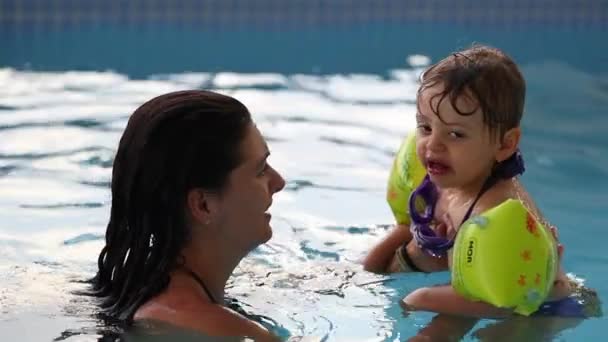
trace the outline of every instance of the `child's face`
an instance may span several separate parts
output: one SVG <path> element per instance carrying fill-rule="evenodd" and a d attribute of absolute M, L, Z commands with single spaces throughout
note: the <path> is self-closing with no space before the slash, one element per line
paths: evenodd
<path fill-rule="evenodd" d="M 441 96 L 431 99 L 436 94 L 443 90 L 443 85 L 437 85 L 426 89 L 419 96 L 418 103 L 416 143 L 418 156 L 425 167 L 432 181 L 441 188 L 455 188 L 476 193 L 489 175 L 496 160 L 499 147 L 498 139 L 493 139 L 488 128 L 483 122 L 483 115 L 479 108 L 471 115 L 461 115 L 451 105 L 449 97 L 444 98 L 438 108 L 440 118 L 431 110 L 436 107 Z M 476 108 L 477 104 L 465 96 L 461 96 L 457 101 L 457 105 L 461 112 L 469 113 Z"/>

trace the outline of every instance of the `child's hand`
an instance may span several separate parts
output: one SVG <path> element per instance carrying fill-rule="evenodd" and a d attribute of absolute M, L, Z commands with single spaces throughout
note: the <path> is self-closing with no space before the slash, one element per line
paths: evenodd
<path fill-rule="evenodd" d="M 559 242 L 558 230 L 556 226 L 550 225 L 549 228 L 550 231 L 557 243 L 557 249 L 559 261 L 558 272 L 551 291 L 549 295 L 548 300 L 558 300 L 566 297 L 571 294 L 573 290 L 568 277 L 565 273 L 561 264 L 562 259 L 564 250 L 564 246 Z"/>
<path fill-rule="evenodd" d="M 447 239 L 454 239 L 458 231 L 458 228 L 454 226 L 454 225 L 449 214 L 447 212 L 443 217 L 443 221 L 436 225 L 435 230 L 436 234 L 441 237 L 443 237 Z"/>
<path fill-rule="evenodd" d="M 434 272 L 443 271 L 448 269 L 448 262 L 447 257 L 435 257 L 423 251 L 419 246 L 416 240 L 412 239 L 407 245 L 407 252 L 410 258 L 417 267 L 425 272 Z"/>
<path fill-rule="evenodd" d="M 556 226 L 550 225 L 549 228 L 552 235 L 557 243 L 557 250 L 560 263 L 562 258 L 564 250 L 564 246 L 560 243 L 559 244 L 559 239 L 558 230 Z"/>
<path fill-rule="evenodd" d="M 414 263 L 422 270 L 426 272 L 433 272 L 448 270 L 448 257 L 434 257 L 421 250 L 414 238 L 407 244 L 407 250 L 408 254 Z M 450 217 L 447 213 L 443 216 L 443 220 L 433 227 L 433 229 L 438 236 L 450 239 L 454 238 L 457 232 L 457 228 L 455 228 Z"/>

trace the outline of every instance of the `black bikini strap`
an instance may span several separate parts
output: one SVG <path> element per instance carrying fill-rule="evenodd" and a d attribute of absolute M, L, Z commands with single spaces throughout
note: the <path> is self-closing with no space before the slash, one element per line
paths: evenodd
<path fill-rule="evenodd" d="M 480 198 L 495 182 L 495 177 L 490 176 L 484 183 L 481 189 L 477 195 L 473 202 L 468 209 L 460 224 L 461 227 L 467 219 L 468 220 L 474 208 L 474 207 Z"/>
<path fill-rule="evenodd" d="M 211 301 L 212 303 L 217 304 L 219 304 L 218 303 L 213 296 L 201 278 L 194 272 L 188 268 L 184 266 L 182 266 L 183 270 L 195 280 L 203 289 Z"/>
<path fill-rule="evenodd" d="M 519 150 L 518 150 L 505 160 L 497 164 L 493 169 L 490 175 L 486 180 L 472 204 L 463 218 L 461 225 L 469 218 L 475 205 L 483 194 L 493 186 L 501 179 L 509 179 L 521 174 L 525 171 L 523 159 Z"/>

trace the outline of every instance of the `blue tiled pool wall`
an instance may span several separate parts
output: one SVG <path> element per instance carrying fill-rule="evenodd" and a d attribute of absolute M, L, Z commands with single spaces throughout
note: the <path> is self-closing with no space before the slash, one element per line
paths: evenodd
<path fill-rule="evenodd" d="M 78 26 L 101 25 L 131 25 L 138 26 L 171 24 L 219 29 L 223 28 L 254 27 L 272 28 L 278 30 L 296 27 L 334 26 L 371 23 L 431 24 L 446 23 L 466 25 L 485 25 L 517 30 L 530 25 L 582 28 L 608 26 L 608 0 L 514 0 L 510 1 L 490 0 L 293 0 L 189 0 L 168 1 L 148 0 L 0 0 L 1 11 L 0 18 L 3 28 L 23 29 L 41 27 L 47 30 Z"/>
<path fill-rule="evenodd" d="M 512 52 L 517 61 L 524 63 L 550 59 L 555 56 L 583 70 L 591 64 L 594 71 L 608 71 L 608 0 L 532 0 L 526 1 L 434 0 L 198 0 L 167 1 L 149 0 L 0 0 L 0 41 L 4 42 L 0 54 L 0 66 L 38 70 L 113 70 L 137 77 L 157 73 L 227 70 L 239 72 L 320 73 L 379 73 L 404 66 L 406 55 L 423 53 L 435 60 L 456 49 L 468 46 L 473 42 L 488 43 Z"/>

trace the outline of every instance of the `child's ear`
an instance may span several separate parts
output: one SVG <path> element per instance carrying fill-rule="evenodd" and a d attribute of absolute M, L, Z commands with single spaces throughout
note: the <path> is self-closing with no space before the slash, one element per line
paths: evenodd
<path fill-rule="evenodd" d="M 521 130 L 518 126 L 507 131 L 503 136 L 501 143 L 497 152 L 496 159 L 499 163 L 507 159 L 514 153 L 515 153 L 518 148 L 521 136 Z"/>

